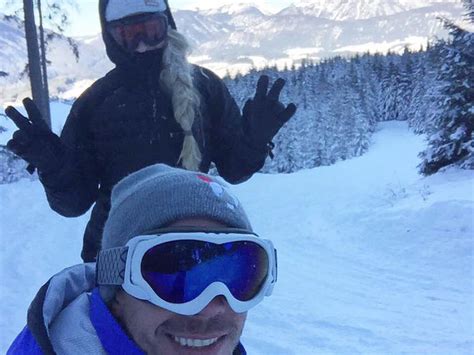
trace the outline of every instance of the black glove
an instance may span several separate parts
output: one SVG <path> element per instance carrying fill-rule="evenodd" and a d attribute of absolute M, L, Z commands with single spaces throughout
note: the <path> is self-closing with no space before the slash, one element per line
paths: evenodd
<path fill-rule="evenodd" d="M 286 108 L 279 100 L 280 93 L 285 84 L 285 80 L 278 78 L 268 92 L 269 81 L 269 77 L 263 74 L 259 79 L 257 85 L 256 93 L 254 98 L 247 101 L 243 109 L 244 128 L 244 132 L 252 145 L 257 148 L 264 149 L 268 147 L 274 137 L 280 129 L 295 113 L 297 108 L 293 103 L 289 104 Z"/>
<path fill-rule="evenodd" d="M 27 169 L 30 173 L 34 172 L 35 166 L 41 172 L 46 172 L 51 171 L 60 167 L 66 149 L 59 137 L 53 133 L 42 118 L 39 110 L 31 99 L 27 98 L 22 101 L 29 117 L 24 117 L 21 113 L 14 108 L 10 106 L 6 108 L 5 113 L 15 124 L 19 129 L 13 135 L 12 139 L 8 141 L 7 148 L 30 164 Z"/>

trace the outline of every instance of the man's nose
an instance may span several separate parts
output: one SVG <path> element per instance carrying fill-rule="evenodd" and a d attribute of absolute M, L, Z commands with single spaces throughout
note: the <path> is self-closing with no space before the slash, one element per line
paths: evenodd
<path fill-rule="evenodd" d="M 222 314 L 230 310 L 230 307 L 225 297 L 221 295 L 215 297 L 203 310 L 196 315 L 197 317 L 210 318 L 214 317 L 217 315 Z"/>

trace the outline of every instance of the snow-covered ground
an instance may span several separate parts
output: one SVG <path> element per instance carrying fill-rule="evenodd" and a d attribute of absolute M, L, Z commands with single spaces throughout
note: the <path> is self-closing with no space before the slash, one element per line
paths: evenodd
<path fill-rule="evenodd" d="M 256 175 L 250 181 L 232 188 L 246 206 L 255 228 L 262 236 L 273 240 L 279 252 L 279 281 L 272 296 L 250 312 L 242 342 L 252 354 L 474 354 L 474 245 L 474 172 L 452 169 L 424 179 L 417 174 L 418 154 L 425 146 L 424 138 L 410 133 L 405 123 L 389 122 L 381 124 L 369 152 L 361 157 L 333 165 L 286 175 Z M 9 344 L 24 325 L 27 307 L 37 290 L 53 273 L 80 261 L 79 255 L 86 216 L 76 219 L 65 219 L 50 211 L 40 183 L 24 180 L 14 184 L 0 186 L 0 225 L 3 245 L 1 249 L 0 352 L 4 353 Z"/>

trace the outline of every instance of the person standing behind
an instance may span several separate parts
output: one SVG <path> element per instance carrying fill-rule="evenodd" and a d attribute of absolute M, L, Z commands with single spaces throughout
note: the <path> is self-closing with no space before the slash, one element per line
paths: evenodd
<path fill-rule="evenodd" d="M 271 295 L 277 279 L 276 251 L 271 241 L 258 238 L 239 200 L 224 186 L 212 176 L 159 164 L 150 166 L 130 175 L 118 183 L 112 193 L 110 214 L 105 226 L 102 249 L 99 254 L 97 263 L 86 263 L 63 270 L 44 285 L 29 308 L 27 325 L 13 343 L 7 354 L 57 354 L 64 355 L 87 354 L 198 354 L 245 355 L 245 349 L 240 340 L 248 312 L 266 297 Z"/>
<path fill-rule="evenodd" d="M 271 142 L 276 133 L 297 111 L 293 103 L 285 107 L 279 100 L 279 95 L 285 84 L 284 80 L 278 78 L 269 90 L 269 78 L 263 75 L 258 81 L 255 97 L 247 101 L 241 113 L 222 80 L 209 70 L 189 63 L 186 58 L 188 47 L 186 40 L 177 30 L 167 0 L 100 0 L 99 5 L 103 37 L 108 57 L 117 66 L 104 77 L 98 80 L 75 101 L 59 138 L 45 125 L 37 108 L 29 98 L 23 101 L 29 117 L 22 116 L 14 107 L 8 107 L 4 113 L 19 127 L 6 147 L 28 162 L 30 171 L 36 168 L 51 208 L 65 217 L 76 217 L 85 213 L 95 203 L 85 231 L 81 256 L 85 262 L 94 261 L 100 247 L 103 228 L 110 206 L 110 190 L 120 179 L 137 170 L 156 163 L 163 163 L 194 171 L 208 172 L 212 161 L 222 177 L 230 183 L 241 183 L 261 169 L 271 150 Z"/>

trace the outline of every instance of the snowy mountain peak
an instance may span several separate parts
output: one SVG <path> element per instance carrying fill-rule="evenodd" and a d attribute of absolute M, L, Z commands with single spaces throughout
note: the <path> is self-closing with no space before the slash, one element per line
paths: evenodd
<path fill-rule="evenodd" d="M 342 21 L 349 20 L 361 20 L 375 17 L 388 16 L 415 9 L 428 6 L 439 3 L 459 3 L 458 0 L 365 0 L 297 0 L 292 7 L 286 9 L 291 11 L 306 15 L 320 17 L 332 20 Z"/>
<path fill-rule="evenodd" d="M 203 14 L 208 15 L 213 15 L 220 14 L 231 15 L 236 16 L 234 15 L 249 14 L 254 14 L 263 15 L 263 12 L 256 6 L 249 3 L 241 2 L 237 3 L 227 4 L 213 9 L 202 11 Z"/>

